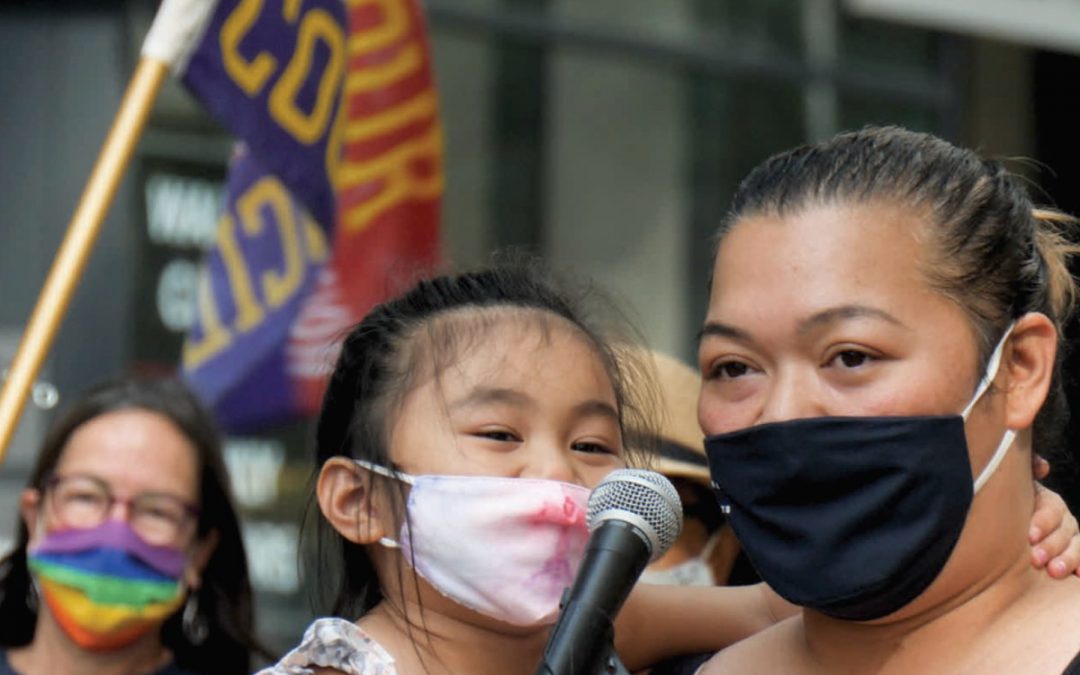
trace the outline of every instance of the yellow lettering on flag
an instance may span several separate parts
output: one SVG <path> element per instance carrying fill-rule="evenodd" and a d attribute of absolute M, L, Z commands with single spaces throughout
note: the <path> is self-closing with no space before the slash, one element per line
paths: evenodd
<path fill-rule="evenodd" d="M 261 52 L 251 61 L 247 61 L 239 52 L 240 43 L 250 30 L 262 10 L 263 0 L 242 0 L 224 22 L 219 36 L 220 46 L 224 68 L 234 82 L 249 96 L 254 97 L 263 87 L 277 66 L 276 58 L 265 52 Z"/>
<path fill-rule="evenodd" d="M 326 129 L 333 107 L 334 100 L 345 69 L 344 38 L 340 27 L 330 14 L 320 9 L 314 9 L 305 13 L 299 29 L 297 45 L 285 70 L 272 89 L 269 98 L 269 106 L 272 117 L 286 130 L 299 141 L 309 144 L 319 141 Z M 298 93 L 310 74 L 316 42 L 322 42 L 329 50 L 330 58 L 319 79 L 315 104 L 309 114 L 297 106 L 295 100 Z"/>
<path fill-rule="evenodd" d="M 347 48 L 351 58 L 370 56 L 373 63 L 365 63 L 346 78 L 342 112 L 338 116 L 347 118 L 344 125 L 335 124 L 328 149 L 327 166 L 339 194 L 362 188 L 367 197 L 359 203 L 350 203 L 340 212 L 340 225 L 347 234 L 354 234 L 366 228 L 383 213 L 407 201 L 437 199 L 443 190 L 442 157 L 442 133 L 438 118 L 438 98 L 432 87 L 417 89 L 408 79 L 424 66 L 423 36 L 415 36 L 411 18 L 404 4 L 396 0 L 349 0 L 350 9 L 377 7 L 380 24 L 351 34 Z M 390 103 L 383 108 L 348 118 L 348 99 L 367 95 L 379 91 Z M 392 144 L 379 145 L 378 140 L 415 126 L 410 136 Z M 379 52 L 386 52 L 386 59 L 378 63 Z M 346 148 L 346 159 L 342 161 L 340 148 Z M 331 147 L 339 152 L 329 153 Z"/>
<path fill-rule="evenodd" d="M 405 36 L 410 26 L 408 13 L 403 2 L 399 0 L 349 0 L 348 4 L 349 10 L 368 5 L 377 5 L 384 20 L 377 28 L 364 30 L 358 38 L 349 40 L 349 56 L 361 56 L 386 49 Z"/>

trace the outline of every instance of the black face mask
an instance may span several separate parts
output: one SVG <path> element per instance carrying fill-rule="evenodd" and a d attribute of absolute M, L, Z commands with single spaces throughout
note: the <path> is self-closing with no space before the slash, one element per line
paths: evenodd
<path fill-rule="evenodd" d="M 961 534 L 973 496 L 994 470 L 1012 443 L 1015 432 L 1007 431 L 992 459 L 973 485 L 964 427 L 965 418 L 996 373 L 1004 336 L 988 367 L 988 374 L 963 415 L 907 417 L 808 418 L 765 424 L 706 438 L 705 444 L 712 478 L 721 502 L 730 508 L 727 519 L 761 577 L 786 600 L 844 620 L 869 620 L 895 612 L 919 596 L 941 572 Z"/>

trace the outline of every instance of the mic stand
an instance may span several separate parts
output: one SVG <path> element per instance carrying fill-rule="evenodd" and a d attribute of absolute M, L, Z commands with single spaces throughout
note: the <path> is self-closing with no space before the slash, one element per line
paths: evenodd
<path fill-rule="evenodd" d="M 601 675 L 631 675 L 619 658 L 612 644 L 609 648 L 609 655 L 604 670 L 601 671 Z"/>
<path fill-rule="evenodd" d="M 580 673 L 580 675 L 631 675 L 624 665 L 615 651 L 612 639 L 609 639 L 606 654 L 602 661 L 598 662 L 594 671 L 589 673 L 585 672 Z M 560 673 L 553 669 L 552 665 L 548 663 L 548 658 L 542 660 L 537 673 L 539 675 L 576 675 L 573 671 L 564 674 Z"/>
<path fill-rule="evenodd" d="M 555 626 L 555 631 L 566 631 L 572 634 L 587 634 L 596 636 L 597 640 L 593 642 L 594 650 L 572 651 L 565 648 L 566 643 L 549 638 L 549 641 L 535 675 L 602 675 L 613 672 L 626 672 L 624 666 L 622 671 L 608 671 L 612 661 L 618 662 L 613 646 L 613 628 L 611 620 L 603 613 L 595 608 L 573 603 L 563 608 L 569 620 L 563 620 Z M 554 649 L 552 645 L 559 645 L 561 649 Z"/>
<path fill-rule="evenodd" d="M 608 527 L 599 528 L 592 536 L 582 564 L 583 570 L 605 569 L 601 562 L 614 560 L 619 563 L 605 576 L 579 573 L 572 586 L 565 590 L 560 605 L 560 615 L 549 637 L 535 675 L 603 675 L 607 673 L 629 674 L 614 654 L 614 633 L 612 609 L 620 607 L 646 564 L 649 547 L 636 532 L 628 537 L 627 530 L 634 532 L 631 524 L 611 520 Z"/>

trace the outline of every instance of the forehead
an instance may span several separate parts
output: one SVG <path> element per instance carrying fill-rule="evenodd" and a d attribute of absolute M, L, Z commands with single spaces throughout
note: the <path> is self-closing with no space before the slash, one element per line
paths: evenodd
<path fill-rule="evenodd" d="M 582 330 L 564 318 L 542 310 L 522 308 L 493 308 L 467 313 L 452 313 L 442 318 L 433 328 L 434 344 L 429 344 L 432 356 L 427 374 L 436 376 L 444 388 L 499 384 L 540 382 L 567 377 L 570 372 L 580 375 L 578 384 L 592 384 L 614 397 L 611 379 L 596 347 Z"/>
<path fill-rule="evenodd" d="M 160 414 L 140 409 L 128 409 L 103 414 L 84 423 L 75 430 L 66 443 L 56 468 L 58 474 L 87 474 L 103 479 L 119 495 L 131 495 L 146 492 L 164 492 L 194 499 L 198 494 L 198 472 L 196 448 L 172 422 Z"/>
<path fill-rule="evenodd" d="M 731 313 L 749 321 L 776 313 L 794 315 L 800 312 L 810 313 L 837 306 L 857 304 L 878 307 L 886 303 L 893 311 L 917 311 L 928 302 L 941 310 L 954 305 L 930 287 L 920 271 L 923 263 L 922 222 L 919 210 L 877 202 L 865 204 L 814 204 L 788 214 L 758 214 L 739 220 L 720 243 L 715 264 L 709 311 L 710 319 Z"/>

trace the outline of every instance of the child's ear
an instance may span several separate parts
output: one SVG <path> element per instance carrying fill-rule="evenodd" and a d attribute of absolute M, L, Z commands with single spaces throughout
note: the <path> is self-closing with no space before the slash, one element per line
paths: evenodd
<path fill-rule="evenodd" d="M 320 471 L 316 486 L 316 494 L 320 509 L 324 516 L 341 535 L 351 542 L 362 545 L 375 543 L 384 536 L 393 536 L 393 523 L 386 507 L 373 498 L 371 473 L 344 457 L 334 457 L 326 461 Z"/>

